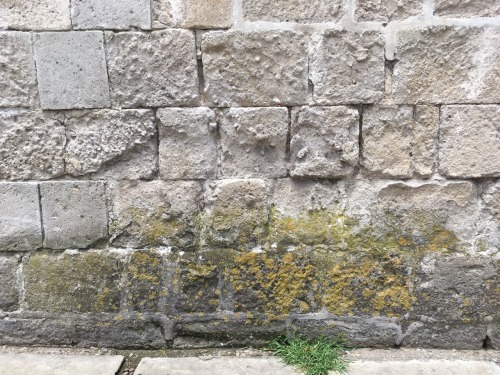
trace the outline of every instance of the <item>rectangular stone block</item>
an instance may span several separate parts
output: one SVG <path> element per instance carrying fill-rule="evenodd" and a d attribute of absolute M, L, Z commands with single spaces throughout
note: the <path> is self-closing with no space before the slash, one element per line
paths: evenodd
<path fill-rule="evenodd" d="M 392 81 L 393 96 L 396 103 L 406 104 L 413 103 L 495 103 L 500 101 L 500 91 L 497 89 L 500 83 L 500 59 L 497 58 L 500 47 L 500 31 L 493 27 L 433 27 L 420 30 L 411 30 L 398 32 L 395 53 L 397 61 L 394 66 Z"/>
<path fill-rule="evenodd" d="M 205 98 L 209 106 L 265 106 L 306 104 L 307 99 L 308 86 L 307 81 L 307 52 L 308 46 L 307 39 L 303 33 L 291 31 L 278 31 L 246 32 L 232 30 L 225 32 L 210 32 L 203 35 L 202 44 L 202 53 L 205 83 Z"/>
<path fill-rule="evenodd" d="M 437 159 L 437 145 L 439 121 L 439 107 L 427 106 L 398 106 L 387 107 L 375 106 L 366 108 L 363 113 L 363 152 L 362 163 L 368 173 L 381 177 L 430 177 L 436 169 Z"/>
<path fill-rule="evenodd" d="M 311 2 L 304 2 L 293 0 L 283 0 L 278 4 L 264 0 L 243 0 L 243 16 L 246 21 L 288 22 L 305 23 L 338 22 L 342 16 L 342 11 L 346 0 L 315 0 Z"/>
<path fill-rule="evenodd" d="M 103 182 L 79 181 L 58 181 L 40 183 L 40 188 L 44 230 L 45 235 L 44 246 L 53 249 L 86 248 L 107 237 L 107 213 L 105 187 Z"/>
<path fill-rule="evenodd" d="M 198 179 L 215 178 L 217 166 L 216 134 L 217 128 L 215 113 L 207 108 L 170 108 L 168 109 L 159 109 L 156 114 L 159 121 L 160 144 L 159 142 L 160 173 L 161 179 Z"/>
<path fill-rule="evenodd" d="M 472 178 L 483 177 L 495 177 L 500 176 L 500 105 L 458 105 L 456 106 L 443 106 L 441 112 L 440 143 L 440 173 L 448 177 Z"/>
<path fill-rule="evenodd" d="M 181 27 L 199 29 L 230 28 L 233 22 L 233 0 L 152 0 L 152 6 L 153 28 L 176 28 Z"/>
<path fill-rule="evenodd" d="M 373 21 L 387 22 L 404 20 L 410 17 L 420 16 L 423 15 L 423 0 L 405 0 L 404 2 L 391 0 L 356 0 L 355 17 L 358 22 Z"/>
<path fill-rule="evenodd" d="M 292 123 L 290 147 L 291 157 L 291 169 L 290 173 L 292 177 L 332 178 L 351 175 L 358 163 L 359 155 L 359 115 L 357 110 L 346 107 L 340 106 L 338 107 L 309 107 L 293 108 L 292 113 Z"/>
<path fill-rule="evenodd" d="M 70 13 L 69 15 L 70 0 L 32 0 L 28 1 L 22 0 L 2 0 L 0 4 L 0 28 L 4 28 L 22 30 L 65 30 L 71 28 Z"/>
<path fill-rule="evenodd" d="M 29 33 L 17 32 L 0 32 L 0 62 L 1 66 L 0 73 L 0 107 L 29 107 L 33 105 L 37 96 L 36 75 L 32 49 L 31 35 Z M 0 3 L 0 15 L 2 5 Z M 1 14 L 0 16 L 0 25 L 1 23 Z"/>
<path fill-rule="evenodd" d="M 34 112 L 19 110 L 0 110 L 0 179 L 9 180 L 26 180 L 35 179 L 42 180 L 57 177 L 64 174 L 64 161 L 63 156 L 66 140 L 65 127 L 61 120 L 64 117 L 41 111 Z"/>
<path fill-rule="evenodd" d="M 220 175 L 225 178 L 230 177 L 249 178 L 253 177 L 274 178 L 286 176 L 286 153 L 288 126 L 288 110 L 284 108 L 232 108 L 223 111 L 220 126 Z"/>
<path fill-rule="evenodd" d="M 108 79 L 104 52 L 102 32 L 94 31 L 86 32 L 48 33 L 35 34 L 34 39 L 36 64 L 41 103 L 42 109 L 102 108 L 110 106 Z"/>
<path fill-rule="evenodd" d="M 42 232 L 40 214 L 38 187 L 36 183 L 6 183 L 0 183 L 0 250 L 24 251 L 33 250 L 42 246 Z"/>
<path fill-rule="evenodd" d="M 74 29 L 108 29 L 125 30 L 134 28 L 147 29 L 151 29 L 151 17 L 150 0 L 72 0 L 71 7 L 71 12 L 72 22 Z"/>
<path fill-rule="evenodd" d="M 199 93 L 194 33 L 186 30 L 167 30 L 148 33 L 135 32 L 123 33 L 106 33 L 106 46 L 112 98 L 113 102 L 122 107 L 140 107 L 181 106 L 196 105 Z"/>
<path fill-rule="evenodd" d="M 442 17 L 452 18 L 492 17 L 500 16 L 500 3 L 496 0 L 483 0 L 479 1 L 459 0 L 435 0 L 434 7 L 434 15 Z"/>
<path fill-rule="evenodd" d="M 18 256 L 10 256 L 0 255 L 0 311 L 13 311 L 19 309 L 19 292 L 17 284 L 17 272 L 19 264 Z"/>

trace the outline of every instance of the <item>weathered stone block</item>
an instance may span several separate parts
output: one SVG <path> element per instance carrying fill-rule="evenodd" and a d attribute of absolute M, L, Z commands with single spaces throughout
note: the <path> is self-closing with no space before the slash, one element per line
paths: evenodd
<path fill-rule="evenodd" d="M 385 64 L 384 55 L 384 42 L 382 36 L 377 32 L 352 33 L 341 30 L 331 30 L 313 36 L 313 44 L 310 59 L 310 70 L 309 79 L 313 87 L 313 99 L 315 103 L 324 105 L 335 104 L 355 104 L 376 102 L 383 97 L 384 89 L 384 69 Z"/>
<path fill-rule="evenodd" d="M 421 30 L 402 31 L 398 34 L 395 55 L 397 61 L 394 67 L 392 79 L 393 93 L 395 102 L 404 104 L 413 103 L 492 103 L 500 101 L 500 93 L 497 89 L 500 83 L 500 61 L 497 57 L 497 53 L 500 47 L 500 33 L 497 28 L 487 27 L 468 28 L 464 27 L 434 27 Z"/>
<path fill-rule="evenodd" d="M 151 147 L 146 147 L 155 136 L 156 132 L 156 126 L 154 122 L 154 113 L 150 110 L 103 110 L 99 111 L 74 111 L 66 114 L 66 123 L 68 139 L 65 152 L 66 173 L 76 176 L 97 172 L 116 162 L 130 154 L 139 152 L 144 154 L 140 161 L 135 163 L 129 171 L 124 170 L 116 174 L 120 177 L 141 178 L 150 176 L 156 171 L 156 159 L 154 151 Z M 149 148 L 150 154 L 146 154 Z M 111 166 L 110 175 L 113 168 Z"/>
<path fill-rule="evenodd" d="M 32 49 L 31 36 L 29 33 L 15 32 L 0 32 L 0 44 L 2 47 L 0 51 L 0 107 L 28 107 L 33 105 L 37 94 L 35 65 L 34 64 Z M 0 14 L 2 5 L 0 3 Z"/>
<path fill-rule="evenodd" d="M 312 2 L 303 2 L 292 0 L 288 0 L 282 1 L 278 4 L 264 0 L 244 0 L 243 5 L 243 15 L 245 20 L 252 21 L 287 22 L 307 23 L 334 22 L 338 21 L 342 16 L 342 9 L 346 0 L 335 0 L 331 1 L 325 0 L 316 0 Z"/>
<path fill-rule="evenodd" d="M 42 233 L 40 215 L 38 187 L 36 183 L 0 183 L 0 250 L 12 250 L 16 251 L 33 250 L 42 246 Z"/>
<path fill-rule="evenodd" d="M 56 116 L 47 112 L 30 112 L 15 110 L 0 111 L 0 178 L 11 180 L 47 179 L 56 177 L 64 174 L 64 162 L 63 153 L 66 140 L 65 129 L 60 117 Z"/>
<path fill-rule="evenodd" d="M 369 21 L 376 21 L 387 22 L 403 20 L 410 17 L 418 16 L 423 14 L 423 0 L 408 0 L 403 1 L 385 0 L 356 0 L 355 18 L 358 22 Z"/>
<path fill-rule="evenodd" d="M 52 255 L 44 253 L 36 253 L 31 255 L 24 265 L 23 271 L 26 294 L 26 302 L 30 310 L 52 312 L 78 312 L 82 313 L 95 312 L 114 312 L 120 308 L 121 280 L 121 274 L 123 270 L 123 262 L 116 256 L 106 252 L 91 251 L 83 253 L 70 253 L 66 252 L 60 255 Z"/>
<path fill-rule="evenodd" d="M 125 33 L 106 33 L 106 46 L 112 98 L 116 104 L 125 107 L 154 107 L 180 105 L 196 105 L 199 92 L 194 34 L 186 30 L 167 30 L 148 33 L 133 32 Z"/>
<path fill-rule="evenodd" d="M 44 245 L 49 248 L 57 249 L 76 248 L 85 248 L 107 237 L 107 214 L 105 188 L 104 183 L 100 182 L 80 181 L 59 181 L 57 182 L 45 182 L 40 184 L 40 188 L 44 230 L 45 236 Z"/>
<path fill-rule="evenodd" d="M 495 182 L 491 181 L 482 185 L 481 198 L 482 207 L 481 216 L 477 223 L 477 237 L 476 246 L 478 251 L 487 254 L 497 254 L 500 248 L 500 182 Z"/>
<path fill-rule="evenodd" d="M 383 107 L 376 106 L 366 108 L 363 113 L 363 153 L 362 164 L 369 172 L 379 176 L 390 177 L 409 177 L 413 176 L 428 177 L 435 171 L 437 162 L 437 146 L 439 119 L 439 108 L 431 106 L 417 106 Z"/>
<path fill-rule="evenodd" d="M 108 79 L 104 53 L 102 33 L 97 31 L 87 32 L 47 33 L 35 34 L 34 39 L 36 65 L 41 104 L 43 109 L 99 108 L 110 106 Z"/>
<path fill-rule="evenodd" d="M 286 108 L 232 108 L 223 112 L 220 125 L 220 172 L 222 177 L 238 177 L 242 178 L 261 177 L 273 178 L 286 176 L 287 172 L 285 164 L 288 127 L 288 112 Z"/>
<path fill-rule="evenodd" d="M 0 311 L 12 311 L 18 309 L 19 305 L 19 292 L 17 284 L 17 272 L 19 261 L 16 256 L 2 256 L 0 258 Z"/>
<path fill-rule="evenodd" d="M 178 27 L 182 27 L 202 29 L 224 28 L 228 28 L 232 26 L 233 7 L 233 0 L 184 0 L 180 1 L 174 0 L 152 0 L 153 28 Z"/>
<path fill-rule="evenodd" d="M 214 112 L 207 108 L 172 108 L 170 109 L 158 109 L 157 114 L 159 121 L 160 142 L 159 146 L 160 168 L 160 174 L 163 179 L 197 179 L 214 178 L 216 174 L 217 163 L 216 134 L 217 125 Z"/>
<path fill-rule="evenodd" d="M 32 0 L 28 1 L 22 0 L 2 0 L 0 7 L 0 28 L 5 28 L 23 30 L 63 30 L 70 29 L 71 25 L 69 10 L 70 4 L 70 0 Z"/>
<path fill-rule="evenodd" d="M 71 12 L 73 27 L 76 29 L 128 29 L 134 28 L 147 29 L 151 29 L 151 17 L 150 0 L 73 0 L 71 4 Z"/>
<path fill-rule="evenodd" d="M 304 107 L 292 110 L 292 125 L 290 147 L 292 167 L 290 173 L 292 177 L 306 177 L 329 178 L 346 176 L 351 175 L 358 163 L 359 155 L 359 115 L 357 110 L 346 107 Z"/>
<path fill-rule="evenodd" d="M 463 178 L 500 176 L 500 105 L 486 105 L 472 106 L 460 105 L 458 106 L 443 106 L 441 116 L 440 139 L 440 173 L 448 177 L 459 177 Z"/>
<path fill-rule="evenodd" d="M 205 98 L 209 105 L 218 106 L 264 106 L 305 104 L 308 90 L 307 79 L 307 39 L 303 33 L 290 31 L 244 32 L 232 30 L 225 32 L 211 32 L 203 35 L 202 44 L 205 84 Z"/>
<path fill-rule="evenodd" d="M 483 0 L 479 2 L 464 0 L 435 0 L 434 11 L 434 15 L 445 17 L 494 17 L 500 15 L 500 5 L 497 0 Z"/>

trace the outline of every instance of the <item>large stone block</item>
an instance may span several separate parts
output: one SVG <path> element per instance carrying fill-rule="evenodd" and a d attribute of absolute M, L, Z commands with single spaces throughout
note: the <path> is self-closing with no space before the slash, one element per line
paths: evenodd
<path fill-rule="evenodd" d="M 42 235 L 39 200 L 38 187 L 36 183 L 0 183 L 0 251 L 5 250 L 12 250 L 16 251 L 33 250 L 42 246 Z"/>
<path fill-rule="evenodd" d="M 157 114 L 159 124 L 160 142 L 159 146 L 160 168 L 160 176 L 164 179 L 197 179 L 214 178 L 216 174 L 217 164 L 216 133 L 217 125 L 214 111 L 207 108 L 172 108 L 170 109 L 158 109 Z"/>
<path fill-rule="evenodd" d="M 130 29 L 134 28 L 147 29 L 151 29 L 151 17 L 150 0 L 73 0 L 71 4 L 71 11 L 72 21 L 74 29 Z"/>
<path fill-rule="evenodd" d="M 435 171 L 437 162 L 437 146 L 439 119 L 439 108 L 431 106 L 415 106 L 385 107 L 373 106 L 365 109 L 363 113 L 363 152 L 362 163 L 369 173 L 385 177 L 409 177 L 413 176 L 428 177 Z"/>
<path fill-rule="evenodd" d="M 358 165 L 359 153 L 359 115 L 357 110 L 346 107 L 303 107 L 292 110 L 292 123 L 290 147 L 291 157 L 291 177 L 300 177 L 330 178 L 347 176 L 353 173 L 354 169 Z"/>
<path fill-rule="evenodd" d="M 310 61 L 310 69 L 309 78 L 313 87 L 313 99 L 315 103 L 324 105 L 337 104 L 356 104 L 377 102 L 383 97 L 385 76 L 384 43 L 382 36 L 377 32 L 352 33 L 342 30 L 330 30 L 320 34 L 314 35 Z"/>
<path fill-rule="evenodd" d="M 331 1 L 325 0 L 316 0 L 312 2 L 304 2 L 292 0 L 288 0 L 282 1 L 278 4 L 264 0 L 243 0 L 243 16 L 245 20 L 252 21 L 287 22 L 307 23 L 334 22 L 338 21 L 342 16 L 342 12 L 345 0 L 335 0 Z"/>
<path fill-rule="evenodd" d="M 36 75 L 32 49 L 31 36 L 29 33 L 17 32 L 0 32 L 0 44 L 2 47 L 0 51 L 0 107 L 28 107 L 33 105 L 37 94 L 36 81 Z M 2 8 L 0 4 L 0 14 Z"/>
<path fill-rule="evenodd" d="M 78 248 L 85 248 L 107 237 L 107 213 L 105 189 L 104 183 L 100 182 L 80 181 L 59 181 L 57 182 L 45 182 L 40 184 L 40 188 L 44 230 L 45 236 L 44 243 L 46 247 L 55 249 Z"/>
<path fill-rule="evenodd" d="M 356 0 L 355 18 L 358 22 L 371 21 L 376 21 L 387 22 L 403 20 L 410 17 L 418 16 L 423 14 L 423 0 L 396 1 L 392 0 Z"/>
<path fill-rule="evenodd" d="M 395 53 L 396 62 L 394 67 L 392 79 L 393 94 L 395 102 L 404 104 L 415 103 L 494 103 L 500 101 L 500 91 L 497 89 L 500 83 L 500 61 L 497 57 L 500 49 L 500 33 L 497 28 L 489 27 L 433 27 L 428 29 L 402 31 L 398 34 L 397 39 Z"/>
<path fill-rule="evenodd" d="M 435 0 L 434 11 L 434 15 L 445 17 L 461 18 L 464 17 L 494 17 L 500 15 L 500 3 L 496 0 L 468 1 L 470 0 Z"/>
<path fill-rule="evenodd" d="M 220 172 L 222 177 L 238 177 L 242 178 L 261 177 L 273 178 L 286 176 L 287 172 L 285 165 L 288 127 L 288 112 L 286 108 L 232 108 L 223 112 L 220 125 Z"/>
<path fill-rule="evenodd" d="M 264 106 L 305 104 L 308 90 L 307 75 L 307 39 L 303 33 L 290 31 L 245 32 L 232 30 L 227 32 L 211 32 L 203 35 L 202 44 L 202 50 L 205 84 L 205 100 L 212 106 Z"/>
<path fill-rule="evenodd" d="M 14 110 L 0 111 L 0 179 L 16 180 L 43 179 L 53 178 L 64 174 L 64 161 L 63 156 L 66 139 L 65 128 L 60 117 L 47 112 L 30 112 Z"/>
<path fill-rule="evenodd" d="M 181 27 L 201 29 L 228 28 L 232 26 L 233 14 L 233 0 L 152 0 L 153 28 L 177 27 Z"/>
<path fill-rule="evenodd" d="M 0 4 L 0 28 L 5 28 L 23 30 L 63 30 L 70 29 L 71 25 L 69 8 L 70 6 L 70 0 L 32 0 L 28 1 L 22 0 L 3 0 Z"/>
<path fill-rule="evenodd" d="M 18 309 L 19 305 L 19 292 L 17 284 L 17 273 L 19 262 L 18 258 L 15 256 L 6 256 L 0 255 L 0 311 L 12 311 Z"/>
<path fill-rule="evenodd" d="M 459 177 L 463 178 L 500 176 L 500 105 L 483 105 L 475 106 L 459 105 L 457 106 L 443 106 L 441 113 L 440 142 L 440 173 L 448 177 Z"/>
<path fill-rule="evenodd" d="M 167 30 L 148 33 L 135 32 L 123 33 L 106 33 L 106 46 L 112 98 L 115 104 L 125 107 L 153 107 L 183 105 L 196 105 L 199 93 L 194 33 L 186 30 Z"/>
<path fill-rule="evenodd" d="M 35 34 L 34 39 L 37 74 L 42 109 L 102 108 L 110 106 L 108 79 L 104 51 L 102 33 L 97 31 L 88 31 L 90 32 L 44 33 Z"/>

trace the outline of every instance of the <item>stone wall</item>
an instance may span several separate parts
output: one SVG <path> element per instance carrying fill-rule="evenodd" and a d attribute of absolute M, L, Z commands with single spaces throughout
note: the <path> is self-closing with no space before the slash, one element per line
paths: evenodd
<path fill-rule="evenodd" d="M 454 348 L 500 347 L 500 5 L 497 0 L 310 0 L 2 0 L 0 7 L 0 249 L 0 344 L 101 346 L 145 348 L 259 344 L 277 334 L 296 331 L 311 335 L 346 335 L 355 345 L 384 347 L 403 346 Z"/>

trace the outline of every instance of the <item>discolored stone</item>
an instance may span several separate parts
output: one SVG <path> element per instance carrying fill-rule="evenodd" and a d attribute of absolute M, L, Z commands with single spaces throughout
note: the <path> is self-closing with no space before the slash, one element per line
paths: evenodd
<path fill-rule="evenodd" d="M 479 2 L 464 0 L 435 0 L 434 11 L 434 15 L 445 17 L 494 17 L 500 15 L 500 5 L 497 0 L 483 0 Z"/>
<path fill-rule="evenodd" d="M 233 20 L 233 0 L 152 0 L 153 27 L 156 28 L 175 27 L 173 28 L 181 27 L 199 29 L 228 28 L 232 26 Z"/>
<path fill-rule="evenodd" d="M 423 0 L 407 0 L 403 1 L 385 0 L 358 0 L 356 4 L 355 14 L 355 18 L 358 22 L 371 21 L 376 21 L 387 22 L 403 20 L 412 17 L 423 15 Z"/>
<path fill-rule="evenodd" d="M 5 28 L 21 30 L 66 30 L 71 28 L 70 13 L 69 15 L 70 0 L 32 0 L 28 1 L 20 0 L 3 0 L 0 4 L 0 28 Z"/>
<path fill-rule="evenodd" d="M 0 311 L 10 311 L 17 310 L 19 306 L 19 292 L 17 282 L 17 273 L 19 262 L 18 258 L 15 256 L 8 256 L 0 255 Z"/>

